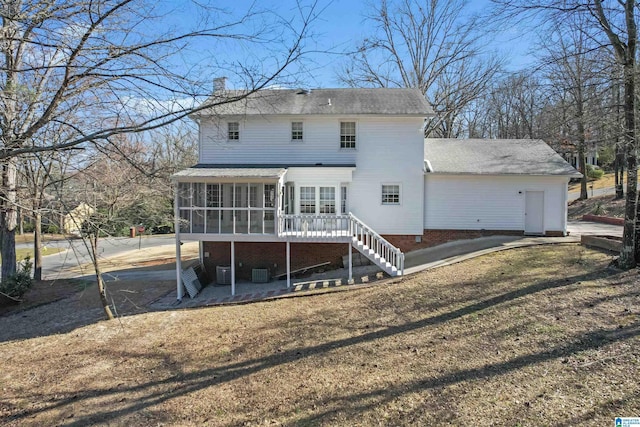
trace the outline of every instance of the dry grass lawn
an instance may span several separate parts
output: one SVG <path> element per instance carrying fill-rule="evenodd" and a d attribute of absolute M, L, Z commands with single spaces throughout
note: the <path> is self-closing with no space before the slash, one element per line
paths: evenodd
<path fill-rule="evenodd" d="M 607 188 L 611 188 L 615 186 L 615 175 L 612 173 L 605 173 L 600 179 L 596 180 L 590 180 L 588 183 L 588 189 L 590 192 L 592 184 L 594 189 Z M 569 185 L 569 192 L 580 191 L 580 183 L 576 182 Z M 625 171 L 624 178 L 624 182 L 626 187 L 627 176 Z M 638 175 L 640 178 L 640 171 Z"/>
<path fill-rule="evenodd" d="M 112 425 L 116 426 L 177 425 L 588 425 L 612 425 L 615 416 L 640 416 L 639 358 L 640 354 L 640 292 L 636 271 L 622 272 L 608 267 L 611 256 L 572 244 L 505 251 L 413 276 L 403 281 L 348 291 L 237 306 L 136 314 L 117 321 L 92 323 L 66 333 L 21 340 L 6 340 L 0 344 L 0 423 L 4 425 Z M 12 317 L 3 317 L 0 324 L 6 328 Z"/>

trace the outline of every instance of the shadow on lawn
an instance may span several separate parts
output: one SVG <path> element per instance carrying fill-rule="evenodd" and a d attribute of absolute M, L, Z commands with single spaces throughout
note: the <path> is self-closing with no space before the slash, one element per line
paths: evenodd
<path fill-rule="evenodd" d="M 78 328 L 94 324 L 105 319 L 104 311 L 100 304 L 97 283 L 88 281 L 82 282 L 77 281 L 82 285 L 77 285 L 75 291 L 53 297 L 51 302 L 41 302 L 36 305 L 27 306 L 23 309 L 0 316 L 0 343 L 15 340 L 26 339 L 70 332 Z M 152 284 L 141 281 L 122 281 L 107 282 L 107 293 L 113 311 L 120 317 L 124 317 L 149 312 L 149 304 L 175 289 L 174 282 L 163 281 L 159 280 Z"/>
<path fill-rule="evenodd" d="M 42 408 L 27 409 L 18 414 L 4 418 L 4 422 L 25 420 L 40 413 L 55 409 L 63 410 L 71 405 L 82 405 L 84 401 L 94 398 L 113 399 L 111 404 L 103 403 L 94 413 L 73 419 L 65 420 L 65 425 L 86 425 L 94 422 L 112 420 L 142 411 L 152 410 L 154 406 L 178 397 L 245 377 L 269 368 L 294 362 L 307 357 L 315 357 L 338 349 L 357 345 L 452 321 L 473 313 L 549 289 L 559 289 L 593 277 L 593 273 L 534 284 L 447 312 L 420 320 L 392 326 L 372 332 L 306 347 L 301 347 L 241 362 L 229 364 L 185 374 L 174 364 L 169 377 L 131 386 L 120 386 L 109 389 L 93 389 L 79 390 L 71 396 L 49 395 L 23 396 L 27 399 L 47 402 Z M 640 335 L 640 324 L 636 323 L 624 327 L 590 332 L 578 338 L 542 352 L 520 356 L 507 361 L 447 374 L 434 378 L 419 379 L 363 393 L 348 394 L 322 402 L 315 402 L 321 408 L 335 400 L 340 400 L 339 406 L 344 410 L 354 414 L 406 394 L 421 390 L 437 388 L 461 382 L 492 377 L 545 361 L 569 356 L 578 352 L 598 348 L 613 342 L 628 340 Z M 327 410 L 298 421 L 302 423 L 313 423 L 331 415 L 334 410 Z M 135 400 L 115 402 L 118 394 L 135 393 Z M 159 358 L 157 354 L 133 355 L 137 358 Z M 606 270 L 603 275 L 616 274 L 611 270 Z M 118 352 L 113 357 L 121 357 Z"/>
<path fill-rule="evenodd" d="M 364 393 L 359 393 L 334 397 L 323 402 L 313 402 L 319 407 L 335 407 L 334 403 L 355 417 L 360 413 L 392 401 L 402 396 L 428 389 L 437 389 L 461 382 L 484 379 L 508 373 L 529 366 L 556 359 L 564 358 L 588 350 L 593 350 L 612 343 L 631 339 L 640 335 L 640 322 L 624 328 L 616 328 L 591 332 L 563 345 L 551 349 L 547 351 L 520 356 L 505 362 L 490 364 L 480 368 L 469 369 L 451 373 L 438 377 L 405 382 L 391 387 L 380 388 Z M 311 425 L 330 416 L 335 410 L 331 409 L 326 411 L 313 414 L 295 421 L 302 425 Z M 577 418 L 583 422 L 591 419 L 585 415 Z M 612 406 L 621 406 L 623 402 L 612 402 Z M 346 406 L 345 402 L 351 403 Z"/>

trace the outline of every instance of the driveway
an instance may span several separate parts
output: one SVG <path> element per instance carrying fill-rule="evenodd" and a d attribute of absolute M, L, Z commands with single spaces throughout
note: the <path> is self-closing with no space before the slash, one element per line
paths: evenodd
<path fill-rule="evenodd" d="M 603 235 L 622 236 L 623 230 L 623 226 L 612 225 L 594 222 L 569 220 L 567 224 L 567 229 L 570 233 L 571 236 L 590 235 Z"/>

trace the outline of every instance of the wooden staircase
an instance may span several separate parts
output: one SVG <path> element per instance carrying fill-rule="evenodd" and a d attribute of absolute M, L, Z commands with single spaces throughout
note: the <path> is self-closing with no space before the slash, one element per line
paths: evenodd
<path fill-rule="evenodd" d="M 350 213 L 346 215 L 335 215 L 329 214 L 315 215 L 287 214 L 279 213 L 277 230 L 279 237 L 292 241 L 319 242 L 348 242 L 367 258 L 391 276 L 402 276 L 404 272 L 404 255 L 400 249 L 395 247 L 362 221 Z"/>
<path fill-rule="evenodd" d="M 404 255 L 402 251 L 394 246 L 351 213 L 349 215 L 349 230 L 351 237 L 351 242 L 352 246 L 392 277 L 404 275 Z"/>

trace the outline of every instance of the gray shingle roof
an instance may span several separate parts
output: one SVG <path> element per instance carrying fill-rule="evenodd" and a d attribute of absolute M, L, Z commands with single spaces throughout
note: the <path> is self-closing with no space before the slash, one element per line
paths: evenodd
<path fill-rule="evenodd" d="M 199 115 L 315 115 L 351 115 L 371 114 L 424 116 L 433 115 L 433 110 L 421 92 L 416 89 L 394 88 L 343 88 L 339 89 L 315 89 L 308 91 L 284 89 L 280 90 L 264 90 L 256 92 L 245 99 L 212 107 L 202 111 Z M 237 91 L 224 91 L 225 96 L 240 96 L 243 92 Z M 220 102 L 220 95 L 214 95 L 208 100 L 212 102 Z"/>
<path fill-rule="evenodd" d="M 524 139 L 425 139 L 425 161 L 429 161 L 434 173 L 456 174 L 511 175 L 550 175 L 578 177 L 582 175 L 542 140 Z"/>
<path fill-rule="evenodd" d="M 283 168 L 213 168 L 193 167 L 181 171 L 171 176 L 173 179 L 177 180 L 193 178 L 250 178 L 273 179 L 279 179 L 287 170 Z"/>

